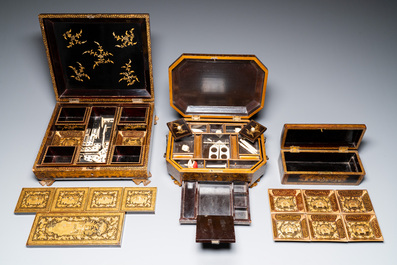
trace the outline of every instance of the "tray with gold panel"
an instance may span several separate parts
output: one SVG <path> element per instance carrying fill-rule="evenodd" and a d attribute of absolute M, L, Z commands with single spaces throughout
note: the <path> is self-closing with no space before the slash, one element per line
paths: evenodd
<path fill-rule="evenodd" d="M 157 188 L 153 187 L 132 188 L 110 187 L 103 187 L 83 188 L 76 187 L 72 188 L 23 188 L 16 207 L 14 213 L 18 214 L 23 213 L 35 213 L 36 215 L 26 246 L 120 246 L 122 234 L 125 213 L 133 213 L 137 212 L 148 213 L 154 213 L 156 201 Z"/>
<path fill-rule="evenodd" d="M 122 231 L 124 223 L 125 212 L 75 212 L 61 213 L 48 212 L 44 213 L 37 213 L 27 242 L 27 246 L 103 246 L 121 246 Z"/>
<path fill-rule="evenodd" d="M 273 233 L 273 237 L 275 241 L 317 241 L 340 242 L 377 241 L 383 241 L 383 237 L 369 196 L 367 190 L 311 190 L 289 189 L 268 189 Z"/>
<path fill-rule="evenodd" d="M 57 102 L 33 167 L 33 172 L 43 185 L 51 185 L 56 179 L 131 179 L 137 184 L 141 183 L 148 184 L 151 175 L 149 171 L 149 150 L 153 124 L 154 100 L 149 14 L 40 14 L 39 18 L 51 76 Z"/>
<path fill-rule="evenodd" d="M 49 211 L 51 206 L 55 191 L 55 189 L 51 188 L 23 188 L 20 194 L 20 196 L 15 209 L 13 213 L 30 213 L 45 212 Z"/>
<path fill-rule="evenodd" d="M 197 242 L 211 242 L 211 234 L 205 231 L 208 227 L 208 222 L 228 224 L 251 224 L 248 188 L 256 184 L 264 172 L 267 161 L 265 149 L 265 138 L 263 134 L 266 127 L 250 119 L 263 108 L 264 103 L 268 71 L 255 55 L 248 55 L 182 54 L 169 68 L 170 104 L 183 117 L 167 124 L 169 128 L 166 156 L 168 173 L 172 176 L 176 184 L 182 186 L 181 223 L 197 224 Z M 234 242 L 234 238 L 218 238 L 214 232 L 213 243 Z M 224 231 L 235 231 L 231 228 Z"/>
<path fill-rule="evenodd" d="M 285 124 L 281 136 L 281 152 L 279 161 L 279 165 L 282 184 L 319 184 L 342 185 L 356 185 L 360 184 L 366 174 L 358 152 L 358 149 L 367 127 L 363 124 Z"/>

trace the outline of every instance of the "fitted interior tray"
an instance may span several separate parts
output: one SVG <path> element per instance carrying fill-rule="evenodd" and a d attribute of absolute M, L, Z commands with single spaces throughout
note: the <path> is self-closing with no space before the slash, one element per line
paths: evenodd
<path fill-rule="evenodd" d="M 288 171 L 311 172 L 361 172 L 363 171 L 360 165 L 358 155 L 354 152 L 343 153 L 333 152 L 298 152 L 300 153 L 283 152 L 287 172 Z"/>

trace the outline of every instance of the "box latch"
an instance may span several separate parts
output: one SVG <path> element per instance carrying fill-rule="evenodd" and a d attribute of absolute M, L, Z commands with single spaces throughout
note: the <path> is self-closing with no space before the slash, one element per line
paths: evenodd
<path fill-rule="evenodd" d="M 290 148 L 290 152 L 293 153 L 299 153 L 300 151 L 299 146 L 291 146 Z"/>
<path fill-rule="evenodd" d="M 69 101 L 69 103 L 79 103 L 79 101 L 80 103 L 79 98 L 70 98 Z"/>
<path fill-rule="evenodd" d="M 343 146 L 339 147 L 339 152 L 348 152 L 348 147 L 346 146 Z"/>
<path fill-rule="evenodd" d="M 193 121 L 199 121 L 200 120 L 200 116 L 198 115 L 193 115 L 192 118 Z"/>
<path fill-rule="evenodd" d="M 141 98 L 133 98 L 132 101 L 132 103 L 143 103 L 143 99 Z"/>
<path fill-rule="evenodd" d="M 241 121 L 241 116 L 233 116 L 233 121 Z"/>

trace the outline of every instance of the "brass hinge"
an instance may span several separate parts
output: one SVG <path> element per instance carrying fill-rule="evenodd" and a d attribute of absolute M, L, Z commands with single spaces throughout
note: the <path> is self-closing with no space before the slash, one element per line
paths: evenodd
<path fill-rule="evenodd" d="M 143 99 L 141 98 L 133 98 L 132 101 L 132 103 L 143 103 Z"/>
<path fill-rule="evenodd" d="M 192 118 L 193 121 L 199 121 L 200 120 L 200 116 L 196 115 L 193 115 Z"/>
<path fill-rule="evenodd" d="M 233 121 L 241 121 L 241 117 L 239 116 L 233 116 Z"/>
<path fill-rule="evenodd" d="M 348 151 L 348 147 L 346 146 L 342 146 L 340 147 L 339 148 L 339 152 L 347 152 Z"/>
<path fill-rule="evenodd" d="M 70 98 L 69 101 L 69 103 L 79 103 L 79 99 L 77 98 Z"/>
<path fill-rule="evenodd" d="M 299 147 L 300 146 L 291 146 L 290 148 L 290 152 L 293 153 L 299 153 L 300 152 Z"/>

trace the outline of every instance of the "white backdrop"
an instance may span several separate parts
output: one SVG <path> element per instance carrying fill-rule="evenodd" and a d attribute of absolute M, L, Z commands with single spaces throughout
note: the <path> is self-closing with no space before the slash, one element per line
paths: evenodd
<path fill-rule="evenodd" d="M 0 202 L 0 264 L 160 264 L 165 263 L 186 264 L 373 264 L 380 261 L 384 264 L 396 264 L 397 234 L 396 226 L 397 180 L 395 165 L 396 152 L 395 148 L 397 83 L 397 30 L 397 4 L 391 1 L 273 1 L 179 1 L 124 0 L 102 1 L 31 1 L 3 0 L 0 12 L 0 90 L 1 140 L 0 163 L 1 167 Z M 40 13 L 146 13 L 150 13 L 156 112 L 160 119 L 154 129 L 151 158 L 152 186 L 158 187 L 156 215 L 126 215 L 122 246 L 118 248 L 91 247 L 45 248 L 27 248 L 25 244 L 34 219 L 34 215 L 14 215 L 13 211 L 22 187 L 40 187 L 31 170 L 54 106 L 55 100 L 37 16 Z M 168 67 L 182 53 L 254 54 L 270 69 L 264 109 L 254 119 L 266 126 L 268 165 L 264 176 L 257 186 L 250 190 L 252 226 L 236 226 L 236 243 L 221 249 L 206 248 L 195 242 L 195 226 L 179 226 L 180 187 L 176 186 L 167 174 L 164 154 L 166 147 L 167 122 L 179 118 L 178 113 L 169 106 Z M 309 243 L 273 242 L 267 193 L 268 188 L 368 189 L 385 241 L 384 243 Z M 277 162 L 279 154 L 281 129 L 284 123 L 365 123 L 368 128 L 360 149 L 360 156 L 367 174 L 360 186 L 281 186 Z M 57 181 L 52 187 L 135 186 L 131 181 Z"/>

